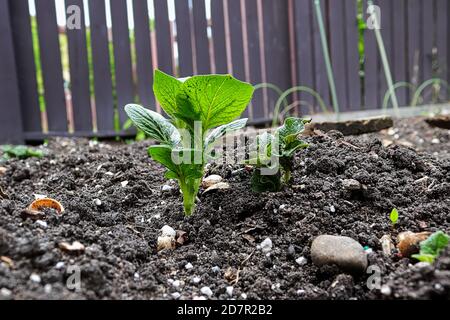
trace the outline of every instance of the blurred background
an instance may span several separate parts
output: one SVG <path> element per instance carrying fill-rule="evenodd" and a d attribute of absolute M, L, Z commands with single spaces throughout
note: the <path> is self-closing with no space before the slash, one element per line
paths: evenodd
<path fill-rule="evenodd" d="M 382 0 L 376 1 L 354 0 L 81 0 L 0 0 L 0 143 L 19 143 L 42 140 L 51 136 L 115 137 L 134 135 L 122 108 L 125 104 L 134 102 L 161 112 L 152 92 L 153 70 L 157 68 L 176 77 L 213 73 L 229 73 L 241 80 L 252 83 L 256 89 L 254 97 L 244 116 L 249 118 L 252 125 L 263 125 L 274 123 L 285 114 L 310 115 L 321 113 L 337 115 L 360 110 L 396 110 L 403 106 L 413 108 L 418 105 L 444 104 L 448 102 L 449 26 L 450 3 L 446 0 Z"/>

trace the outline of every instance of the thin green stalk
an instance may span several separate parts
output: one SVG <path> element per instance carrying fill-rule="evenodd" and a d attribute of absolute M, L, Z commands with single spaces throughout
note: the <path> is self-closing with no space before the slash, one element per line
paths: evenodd
<path fill-rule="evenodd" d="M 329 81 L 334 110 L 338 120 L 339 118 L 339 107 L 334 79 L 328 47 L 322 15 L 320 3 L 320 0 L 314 0 L 316 12 L 318 22 L 323 53 L 326 67 L 328 80 Z"/>
<path fill-rule="evenodd" d="M 415 107 L 416 106 L 421 95 L 424 89 L 428 86 L 432 84 L 436 84 L 436 83 L 445 85 L 448 89 L 449 87 L 448 83 L 444 80 L 439 78 L 433 78 L 425 81 L 421 84 L 415 92 L 413 98 L 411 102 L 411 106 Z"/>
<path fill-rule="evenodd" d="M 390 93 L 394 110 L 397 116 L 399 115 L 397 98 L 396 96 L 389 64 L 386 53 L 384 44 L 379 27 L 380 23 L 376 14 L 372 10 L 371 15 L 374 22 L 374 29 L 375 35 L 380 53 L 381 58 L 387 83 L 389 88 Z M 372 8 L 373 4 L 372 0 L 368 0 L 368 7 Z"/>
<path fill-rule="evenodd" d="M 393 87 L 394 87 L 394 91 L 399 88 L 404 87 L 406 87 L 413 90 L 414 88 L 414 87 L 411 83 L 402 81 L 395 83 Z M 384 96 L 382 110 L 383 108 L 383 112 L 385 112 L 387 108 L 388 103 L 391 96 L 391 90 L 388 89 L 385 94 Z"/>

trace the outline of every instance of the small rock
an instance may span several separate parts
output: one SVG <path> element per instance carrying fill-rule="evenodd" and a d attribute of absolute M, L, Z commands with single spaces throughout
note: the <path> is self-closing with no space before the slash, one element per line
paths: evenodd
<path fill-rule="evenodd" d="M 234 288 L 233 286 L 227 286 L 226 288 L 226 292 L 229 297 L 232 297 Z"/>
<path fill-rule="evenodd" d="M 201 282 L 201 278 L 197 276 L 195 277 L 193 277 L 191 281 L 192 283 L 197 284 Z"/>
<path fill-rule="evenodd" d="M 122 187 L 126 187 L 127 186 L 129 182 L 127 181 L 122 181 L 121 184 Z"/>
<path fill-rule="evenodd" d="M 206 300 L 206 297 L 202 296 L 195 296 L 194 295 L 193 300 L 203 301 Z"/>
<path fill-rule="evenodd" d="M 180 280 L 175 280 L 171 283 L 174 288 L 179 288 L 181 284 Z"/>
<path fill-rule="evenodd" d="M 287 205 L 285 204 L 283 204 L 279 206 L 279 210 L 282 211 L 286 209 L 287 207 Z"/>
<path fill-rule="evenodd" d="M 176 234 L 176 231 L 171 227 L 167 225 L 165 225 L 161 228 L 160 233 L 161 231 L 161 236 L 166 236 L 175 238 Z"/>
<path fill-rule="evenodd" d="M 358 181 L 354 179 L 345 179 L 343 180 L 342 181 L 342 185 L 344 189 L 352 191 L 356 190 L 360 190 L 361 188 L 361 183 Z"/>
<path fill-rule="evenodd" d="M 216 190 L 225 189 L 230 189 L 230 185 L 228 183 L 224 182 L 220 182 L 208 187 L 205 191 L 204 189 L 203 194 L 205 194 Z"/>
<path fill-rule="evenodd" d="M 172 298 L 175 299 L 179 299 L 181 295 L 179 292 L 175 292 L 171 294 Z"/>
<path fill-rule="evenodd" d="M 247 299 L 247 294 L 246 293 L 242 293 L 241 296 L 242 299 Z"/>
<path fill-rule="evenodd" d="M 397 247 L 404 258 L 405 257 L 409 257 L 413 254 L 418 253 L 420 249 L 419 243 L 427 239 L 431 233 L 430 232 L 426 232 L 414 233 L 410 231 L 406 231 L 401 233 L 396 237 L 398 242 Z"/>
<path fill-rule="evenodd" d="M 135 272 L 133 276 L 134 280 L 136 281 L 140 279 L 140 276 L 138 272 Z"/>
<path fill-rule="evenodd" d="M 307 263 L 307 259 L 306 258 L 302 256 L 303 257 L 300 257 L 295 260 L 298 265 L 302 266 L 306 264 Z"/>
<path fill-rule="evenodd" d="M 219 266 L 215 266 L 211 268 L 212 272 L 217 273 L 219 273 L 221 269 L 220 268 Z"/>
<path fill-rule="evenodd" d="M 380 240 L 381 245 L 384 255 L 389 256 L 395 248 L 390 235 L 383 235 L 381 239 Z"/>
<path fill-rule="evenodd" d="M 0 288 L 0 294 L 3 299 L 8 299 L 12 297 L 12 291 L 6 288 L 2 288 L 1 290 Z"/>
<path fill-rule="evenodd" d="M 268 253 L 272 250 L 273 244 L 271 239 L 269 238 L 265 238 L 267 239 L 263 240 L 259 246 L 263 253 Z"/>
<path fill-rule="evenodd" d="M 187 263 L 185 266 L 186 271 L 187 270 L 189 270 L 193 269 L 193 265 L 191 263 Z"/>
<path fill-rule="evenodd" d="M 387 285 L 383 285 L 380 290 L 381 294 L 386 296 L 390 296 L 392 292 L 392 289 Z"/>
<path fill-rule="evenodd" d="M 38 275 L 34 273 L 33 272 L 30 276 L 30 280 L 35 283 L 40 283 L 41 281 L 41 277 Z"/>
<path fill-rule="evenodd" d="M 36 220 L 35 223 L 44 229 L 46 229 L 48 226 L 47 222 L 46 222 L 42 220 Z"/>
<path fill-rule="evenodd" d="M 64 268 L 65 264 L 64 262 L 60 261 L 61 262 L 57 262 L 55 266 L 56 269 L 60 269 Z"/>
<path fill-rule="evenodd" d="M 336 211 L 335 207 L 332 205 L 331 205 L 329 209 L 331 213 L 335 213 Z"/>
<path fill-rule="evenodd" d="M 358 242 L 351 238 L 342 236 L 325 235 L 321 235 L 315 238 L 311 246 L 311 256 L 313 263 L 319 266 L 335 264 L 345 270 L 352 272 L 364 272 L 368 265 L 367 257 L 363 248 Z"/>
<path fill-rule="evenodd" d="M 102 205 L 102 201 L 100 199 L 96 198 L 95 200 L 94 198 L 94 204 L 99 207 Z"/>
<path fill-rule="evenodd" d="M 4 175 L 6 173 L 7 169 L 5 167 L 1 167 L 0 165 L 0 176 Z"/>
<path fill-rule="evenodd" d="M 211 187 L 213 185 L 218 183 L 222 181 L 223 179 L 221 176 L 217 175 L 211 175 L 209 176 L 204 178 L 202 182 L 202 187 L 206 189 L 207 188 Z"/>
<path fill-rule="evenodd" d="M 59 248 L 64 251 L 69 253 L 73 253 L 77 254 L 82 253 L 85 251 L 85 246 L 79 242 L 77 241 L 73 241 L 72 244 L 65 242 L 63 242 L 59 243 Z"/>
<path fill-rule="evenodd" d="M 168 192 L 172 190 L 172 187 L 169 185 L 163 185 L 161 189 L 163 192 Z"/>
<path fill-rule="evenodd" d="M 206 295 L 209 299 L 213 294 L 213 293 L 211 289 L 209 287 L 205 286 L 201 288 L 200 291 L 203 295 Z"/>
<path fill-rule="evenodd" d="M 440 142 L 441 141 L 437 138 L 433 138 L 431 141 L 432 144 L 439 144 Z"/>
<path fill-rule="evenodd" d="M 50 284 L 46 284 L 44 287 L 44 291 L 46 294 L 50 294 L 52 290 L 52 285 Z"/>

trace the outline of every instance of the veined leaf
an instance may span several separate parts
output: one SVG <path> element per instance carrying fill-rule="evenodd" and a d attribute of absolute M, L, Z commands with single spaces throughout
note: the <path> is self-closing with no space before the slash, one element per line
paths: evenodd
<path fill-rule="evenodd" d="M 205 75 L 190 78 L 183 83 L 181 88 L 177 95 L 176 100 L 178 108 L 176 116 L 183 119 L 192 129 L 194 121 L 202 121 L 203 132 L 209 129 L 228 123 L 241 115 L 250 101 L 254 90 L 253 86 L 247 83 L 242 82 L 234 78 L 230 75 Z"/>
<path fill-rule="evenodd" d="M 173 146 L 179 143 L 181 139 L 180 135 L 176 127 L 161 115 L 157 113 L 150 110 L 146 109 L 139 105 L 133 104 L 129 104 L 124 107 L 126 112 L 129 117 L 137 127 L 146 133 L 149 137 L 154 139 L 161 143 Z"/>
<path fill-rule="evenodd" d="M 242 128 L 246 125 L 248 119 L 246 118 L 242 118 L 244 119 L 239 119 L 227 124 L 218 127 L 212 130 L 211 131 L 207 136 L 204 144 L 206 149 L 210 144 L 211 144 L 215 142 L 218 139 L 223 136 L 230 132 L 238 130 Z"/>
<path fill-rule="evenodd" d="M 165 112 L 173 118 L 176 118 L 175 114 L 178 112 L 178 108 L 176 99 L 177 95 L 181 88 L 183 84 L 183 82 L 161 71 L 155 69 L 154 78 L 154 82 L 153 87 L 154 93 L 158 101 Z"/>
<path fill-rule="evenodd" d="M 283 126 L 277 129 L 276 134 L 277 135 L 279 136 L 283 143 L 288 144 L 296 140 L 298 135 L 304 131 L 306 122 L 307 123 L 311 121 L 308 119 L 297 118 L 293 117 L 290 117 L 285 119 Z"/>

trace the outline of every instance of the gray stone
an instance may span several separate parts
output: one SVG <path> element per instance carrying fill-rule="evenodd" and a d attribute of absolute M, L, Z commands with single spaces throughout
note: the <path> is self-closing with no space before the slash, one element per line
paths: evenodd
<path fill-rule="evenodd" d="M 311 256 L 313 263 L 319 266 L 335 264 L 343 270 L 351 272 L 365 272 L 368 263 L 366 254 L 362 246 L 358 242 L 351 238 L 342 236 L 325 235 L 321 235 L 314 239 L 311 248 Z"/>

